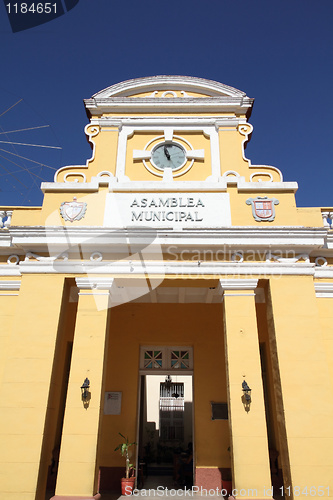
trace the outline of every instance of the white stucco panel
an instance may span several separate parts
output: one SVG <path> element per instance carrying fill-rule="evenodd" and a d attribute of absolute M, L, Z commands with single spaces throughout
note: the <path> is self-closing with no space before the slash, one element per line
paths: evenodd
<path fill-rule="evenodd" d="M 112 193 L 107 194 L 104 219 L 104 227 L 141 227 L 139 226 L 158 228 L 163 227 L 167 228 L 174 227 L 178 229 L 197 228 L 211 228 L 231 226 L 231 220 L 230 201 L 228 193 L 183 193 L 179 192 L 161 193 L 157 192 L 151 193 Z"/>

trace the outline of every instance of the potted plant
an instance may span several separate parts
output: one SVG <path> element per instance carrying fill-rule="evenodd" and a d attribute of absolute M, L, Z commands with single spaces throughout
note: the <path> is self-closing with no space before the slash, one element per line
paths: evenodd
<path fill-rule="evenodd" d="M 132 445 L 136 445 L 136 442 L 129 443 L 129 439 L 120 433 L 118 434 L 125 440 L 117 446 L 114 451 L 120 450 L 121 455 L 125 457 L 126 469 L 126 477 L 121 479 L 121 495 L 131 495 L 134 485 L 135 481 L 134 472 L 135 468 L 130 462 L 129 449 Z"/>

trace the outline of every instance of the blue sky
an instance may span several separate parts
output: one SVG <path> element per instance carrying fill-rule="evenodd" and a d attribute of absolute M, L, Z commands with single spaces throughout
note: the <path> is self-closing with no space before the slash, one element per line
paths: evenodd
<path fill-rule="evenodd" d="M 70 164 L 83 164 L 92 153 L 83 132 L 87 119 L 82 101 L 103 88 L 126 79 L 161 74 L 175 74 L 197 76 L 218 81 L 242 90 L 256 99 L 250 121 L 255 128 L 246 153 L 253 163 L 274 165 L 282 170 L 285 180 L 299 182 L 298 206 L 333 206 L 332 194 L 333 174 L 331 155 L 332 136 L 333 42 L 333 0 L 126 0 L 80 0 L 77 6 L 61 17 L 41 26 L 16 33 L 11 32 L 4 4 L 0 4 L 1 69 L 0 90 L 0 115 L 19 100 L 24 99 L 0 118 L 0 132 L 46 125 L 50 127 L 0 135 L 0 139 L 55 146 L 63 149 L 32 148 L 27 146 L 0 144 L 0 205 L 40 204 L 42 200 L 38 187 L 39 176 L 52 181 L 53 170 L 28 160 L 33 160 L 55 168 Z M 27 159 L 4 153 L 4 148 Z M 30 169 L 34 175 L 23 172 L 22 168 Z"/>

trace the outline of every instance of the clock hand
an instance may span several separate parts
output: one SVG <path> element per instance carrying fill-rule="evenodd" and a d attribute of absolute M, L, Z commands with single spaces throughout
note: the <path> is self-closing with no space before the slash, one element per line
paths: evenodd
<path fill-rule="evenodd" d="M 164 146 L 164 152 L 168 160 L 170 160 L 170 154 L 166 146 Z"/>

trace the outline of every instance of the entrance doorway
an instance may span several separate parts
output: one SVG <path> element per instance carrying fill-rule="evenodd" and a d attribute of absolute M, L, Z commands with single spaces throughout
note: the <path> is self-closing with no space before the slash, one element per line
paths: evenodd
<path fill-rule="evenodd" d="M 162 375 L 158 374 L 141 375 L 141 387 L 138 438 L 138 489 L 155 489 L 159 486 L 165 488 L 181 487 L 185 485 L 189 487 L 193 486 L 193 384 L 192 375 L 188 375 L 175 373 Z"/>

